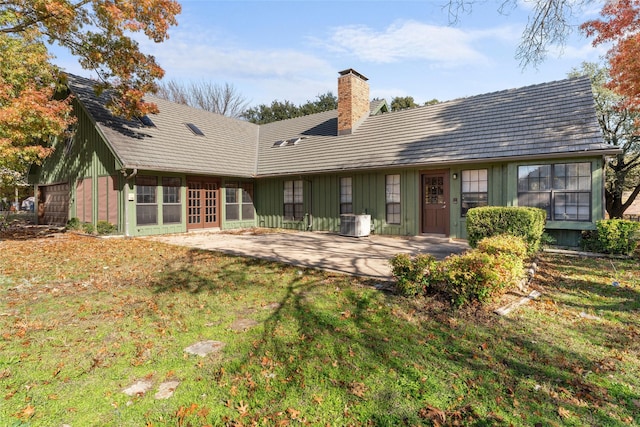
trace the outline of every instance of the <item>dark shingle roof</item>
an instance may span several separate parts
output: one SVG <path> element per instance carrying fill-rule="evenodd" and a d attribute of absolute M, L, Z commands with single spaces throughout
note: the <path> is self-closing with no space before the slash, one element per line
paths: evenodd
<path fill-rule="evenodd" d="M 604 143 L 595 113 L 593 97 L 588 77 L 571 79 L 480 95 L 402 111 L 370 115 L 353 134 L 337 136 L 337 110 L 329 111 L 259 126 L 251 123 L 192 108 L 149 96 L 145 100 L 157 103 L 160 114 L 149 116 L 157 127 L 145 127 L 138 123 L 115 118 L 105 109 L 106 96 L 96 97 L 88 79 L 69 76 L 70 88 L 94 118 L 117 156 L 125 167 L 178 172 L 248 177 L 410 166 L 424 167 L 453 163 L 491 161 L 509 158 L 530 159 L 564 155 L 568 156 L 608 154 L 616 151 Z M 297 144 L 277 147 L 274 142 L 303 136 Z M 196 137 L 183 123 L 194 123 L 205 135 Z M 372 114 L 384 110 L 386 103 L 375 101 L 371 103 Z"/>
<path fill-rule="evenodd" d="M 256 143 L 258 135 L 258 125 L 167 101 L 153 96 L 146 96 L 145 100 L 157 104 L 161 112 L 149 116 L 156 127 L 143 126 L 138 120 L 128 121 L 114 116 L 106 109 L 107 95 L 96 96 L 93 88 L 94 82 L 88 79 L 69 75 L 69 86 L 71 90 L 94 119 L 123 167 L 211 175 L 225 175 L 243 177 L 251 177 L 255 175 L 256 167 Z M 203 132 L 204 136 L 195 135 L 184 123 L 193 123 Z"/>
<path fill-rule="evenodd" d="M 463 162 L 486 161 L 517 157 L 523 159 L 559 155 L 574 155 L 612 150 L 603 141 L 600 128 L 596 118 L 589 78 L 576 78 L 475 96 L 407 110 L 372 116 L 363 122 L 355 133 L 336 137 L 336 111 L 328 112 L 316 116 L 289 120 L 262 126 L 260 132 L 259 162 L 258 175 L 268 175 L 311 172 L 324 172 L 400 166 L 428 166 Z M 294 146 L 274 148 L 271 143 L 278 138 L 289 138 L 306 134 L 308 138 Z"/>

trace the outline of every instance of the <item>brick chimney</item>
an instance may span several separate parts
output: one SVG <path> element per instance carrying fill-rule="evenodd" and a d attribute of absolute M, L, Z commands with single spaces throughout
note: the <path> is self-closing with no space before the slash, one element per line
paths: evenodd
<path fill-rule="evenodd" d="M 366 77 L 352 69 L 349 69 L 339 72 L 340 76 L 338 79 L 338 135 L 350 134 L 370 115 L 369 85 Z"/>

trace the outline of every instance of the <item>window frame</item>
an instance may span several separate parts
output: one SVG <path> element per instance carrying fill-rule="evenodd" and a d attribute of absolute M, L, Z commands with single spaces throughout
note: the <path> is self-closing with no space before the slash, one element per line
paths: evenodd
<path fill-rule="evenodd" d="M 547 221 L 570 222 L 592 222 L 592 216 L 593 174 L 590 162 L 570 162 L 566 163 L 557 163 L 526 165 L 518 165 L 517 170 L 517 194 L 518 206 L 525 206 L 538 207 L 547 211 Z M 567 174 L 573 170 L 578 173 L 574 174 Z M 572 198 L 576 201 L 565 202 Z"/>
<path fill-rule="evenodd" d="M 157 194 L 158 180 L 158 176 L 142 175 L 138 175 L 135 180 L 136 190 L 136 225 L 141 226 L 158 225 L 158 199 Z M 149 219 L 141 222 L 140 220 L 142 219 Z"/>
<path fill-rule="evenodd" d="M 353 181 L 352 177 L 340 177 L 340 189 L 339 193 L 340 201 L 339 214 L 354 214 L 353 205 Z"/>
<path fill-rule="evenodd" d="M 161 177 L 162 187 L 162 224 L 178 224 L 182 223 L 182 179 L 179 177 Z M 169 210 L 177 211 L 177 220 L 169 219 L 171 220 L 166 220 L 167 217 L 171 215 L 166 212 Z M 176 189 L 170 191 L 168 189 Z M 171 200 L 169 200 L 169 196 L 171 196 Z"/>
<path fill-rule="evenodd" d="M 488 206 L 488 190 L 489 186 L 488 177 L 488 169 L 470 169 L 466 170 L 462 170 L 460 174 L 460 216 L 465 219 L 468 210 L 475 207 Z M 471 200 L 465 200 L 465 195 L 476 195 L 477 197 Z M 480 191 L 483 183 L 484 183 L 484 191 Z M 473 204 L 473 206 L 465 207 L 465 204 Z M 465 192 L 465 187 L 468 183 L 468 190 Z M 480 175 L 484 172 L 484 180 Z"/>
<path fill-rule="evenodd" d="M 385 176 L 385 220 L 387 224 L 394 225 L 401 225 L 401 215 L 402 211 L 401 204 L 401 178 L 400 174 L 389 174 Z"/>
<path fill-rule="evenodd" d="M 284 221 L 302 221 L 304 218 L 304 180 L 286 180 L 283 184 L 283 217 Z"/>
<path fill-rule="evenodd" d="M 240 202 L 239 192 L 240 186 L 238 182 L 226 182 L 225 185 L 225 221 L 241 221 L 240 207 L 241 203 Z M 236 215 L 229 216 L 234 213 Z"/>

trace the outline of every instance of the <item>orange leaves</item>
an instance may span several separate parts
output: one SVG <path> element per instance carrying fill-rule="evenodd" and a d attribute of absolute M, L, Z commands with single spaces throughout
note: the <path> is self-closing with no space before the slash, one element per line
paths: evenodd
<path fill-rule="evenodd" d="M 640 65 L 637 60 L 640 50 L 640 0 L 619 0 L 606 2 L 601 12 L 602 19 L 587 21 L 580 28 L 590 37 L 594 37 L 593 44 L 597 45 L 609 42 L 614 42 L 613 47 L 608 51 L 611 81 L 607 86 L 625 98 L 622 107 L 640 109 Z"/>

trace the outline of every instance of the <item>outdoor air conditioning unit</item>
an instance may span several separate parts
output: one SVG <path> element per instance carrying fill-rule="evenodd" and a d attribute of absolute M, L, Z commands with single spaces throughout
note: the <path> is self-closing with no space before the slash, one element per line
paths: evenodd
<path fill-rule="evenodd" d="M 354 237 L 360 237 L 369 236 L 371 224 L 371 216 L 369 215 L 342 214 L 340 217 L 340 235 Z"/>

